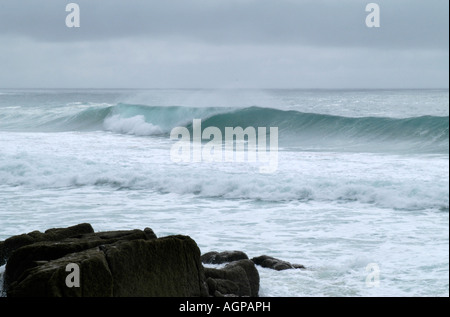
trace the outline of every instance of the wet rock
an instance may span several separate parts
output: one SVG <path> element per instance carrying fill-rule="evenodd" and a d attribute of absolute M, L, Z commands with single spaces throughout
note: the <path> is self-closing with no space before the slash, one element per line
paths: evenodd
<path fill-rule="evenodd" d="M 29 269 L 17 280 L 11 283 L 7 291 L 7 297 L 109 297 L 113 295 L 113 278 L 108 266 L 104 253 L 97 248 L 81 251 L 83 252 L 74 253 L 52 261 L 42 261 L 41 264 Z M 75 263 L 79 266 L 80 272 L 80 287 L 68 287 L 65 282 L 67 277 L 70 272 L 66 272 L 66 266 L 71 263 Z"/>
<path fill-rule="evenodd" d="M 208 252 L 202 256 L 196 242 L 189 237 L 181 235 L 157 238 L 152 229 L 94 232 L 90 224 L 81 224 L 67 228 L 51 229 L 44 232 L 34 231 L 27 234 L 12 237 L 0 243 L 0 251 L 8 259 L 4 274 L 4 289 L 8 297 L 82 297 L 202 297 L 206 296 L 225 297 L 233 297 L 244 296 L 257 297 L 259 293 L 259 273 L 254 264 L 243 251 Z M 69 287 L 66 282 L 70 273 L 67 269 L 69 264 L 79 268 L 79 287 Z M 201 262 L 218 264 L 229 263 L 222 268 L 204 268 Z"/>
<path fill-rule="evenodd" d="M 113 277 L 113 295 L 119 297 L 139 296 L 152 297 L 199 297 L 208 295 L 204 281 L 204 273 L 200 258 L 200 251 L 194 240 L 187 236 L 178 235 L 149 240 L 122 241 L 112 245 L 106 245 L 104 251 L 107 260 Z"/>
<path fill-rule="evenodd" d="M 221 253 L 214 251 L 206 253 L 201 257 L 202 262 L 206 264 L 221 264 L 236 261 L 245 259 L 249 259 L 247 255 L 244 252 L 240 251 L 229 251 L 219 252 Z"/>
<path fill-rule="evenodd" d="M 200 258 L 200 251 L 195 241 L 186 236 L 171 236 L 157 239 L 153 238 L 149 231 L 132 230 L 132 232 L 110 232 L 93 235 L 85 235 L 76 239 L 65 240 L 60 242 L 42 242 L 20 248 L 14 252 L 9 261 L 5 272 L 10 278 L 6 292 L 9 297 L 35 296 L 64 297 L 80 296 L 107 297 L 111 296 L 122 297 L 175 297 L 208 296 L 204 273 Z M 72 263 L 78 264 L 80 275 L 80 287 L 68 287 L 65 280 L 69 274 L 66 270 L 66 266 Z M 17 265 L 22 260 L 27 263 L 34 263 L 31 267 L 27 265 L 19 272 L 9 265 L 11 260 Z M 145 234 L 151 239 L 138 238 L 134 240 L 130 238 Z M 97 244 L 101 239 L 105 243 L 92 247 L 90 243 Z M 75 252 L 67 253 L 68 249 Z M 92 240 L 86 241 L 87 236 Z"/>
<path fill-rule="evenodd" d="M 259 293 L 259 285 L 260 281 L 259 274 L 253 262 L 247 259 L 246 259 L 228 263 L 224 268 L 220 269 L 212 268 L 205 268 L 205 275 L 207 282 L 209 293 L 215 296 L 230 295 L 241 296 L 257 297 Z"/>
<path fill-rule="evenodd" d="M 79 252 L 96 247 L 113 243 L 123 240 L 129 240 L 145 239 L 143 240 L 155 239 L 156 235 L 152 232 L 139 230 L 129 230 L 115 231 L 79 234 L 75 237 L 63 239 L 58 241 L 44 241 L 38 242 L 21 247 L 14 251 L 10 256 L 6 266 L 4 279 L 5 289 L 7 289 L 9 284 L 18 279 L 26 270 L 37 266 L 40 261 L 49 261 L 58 259 L 68 254 Z"/>
<path fill-rule="evenodd" d="M 292 264 L 288 262 L 272 257 L 266 255 L 262 255 L 262 256 L 252 258 L 251 260 L 257 265 L 267 268 L 273 269 L 279 271 L 289 269 L 305 269 L 304 265 L 298 264 Z"/>
<path fill-rule="evenodd" d="M 84 223 L 66 228 L 56 228 L 47 230 L 43 233 L 38 231 L 33 231 L 29 233 L 13 236 L 5 240 L 0 242 L 0 266 L 5 264 L 8 259 L 13 252 L 21 247 L 32 244 L 37 242 L 46 241 L 56 241 L 61 240 L 66 238 L 75 237 L 84 234 L 93 233 L 94 231 L 91 225 L 87 223 Z"/>

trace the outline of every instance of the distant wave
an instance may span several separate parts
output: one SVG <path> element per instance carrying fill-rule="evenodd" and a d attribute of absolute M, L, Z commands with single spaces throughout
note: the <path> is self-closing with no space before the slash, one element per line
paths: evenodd
<path fill-rule="evenodd" d="M 279 128 L 279 135 L 285 146 L 292 146 L 301 145 L 314 149 L 322 148 L 324 145 L 328 148 L 333 147 L 337 150 L 342 149 L 353 149 L 358 150 L 362 148 L 374 150 L 378 147 L 382 150 L 388 148 L 399 150 L 413 150 L 429 152 L 448 152 L 449 130 L 449 117 L 442 117 L 426 116 L 411 118 L 359 117 L 347 117 L 291 111 L 283 111 L 274 109 L 251 107 L 228 113 L 214 115 L 201 122 L 203 126 L 215 126 L 222 128 L 229 126 L 240 126 L 244 127 L 251 126 L 257 127 L 262 126 L 273 126 Z"/>
<path fill-rule="evenodd" d="M 406 152 L 449 153 L 449 117 L 426 116 L 406 118 L 366 117 L 348 117 L 256 107 L 239 108 L 205 107 L 200 108 L 188 107 L 163 107 L 125 104 L 109 105 L 102 104 L 81 108 L 74 112 L 67 114 L 63 110 L 50 112 L 33 110 L 33 112 L 17 109 L 6 114 L 0 113 L 0 130 L 53 132 L 64 131 L 91 131 L 102 130 L 117 133 L 141 136 L 168 135 L 173 127 L 182 126 L 192 129 L 192 119 L 197 118 L 202 119 L 202 127 L 215 126 L 224 131 L 225 127 L 278 127 L 281 146 L 308 149 L 354 150 L 383 151 L 388 150 Z"/>

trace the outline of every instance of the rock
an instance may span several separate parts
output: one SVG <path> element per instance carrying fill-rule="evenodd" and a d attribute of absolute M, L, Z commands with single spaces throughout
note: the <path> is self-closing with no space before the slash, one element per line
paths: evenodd
<path fill-rule="evenodd" d="M 213 251 L 211 252 L 205 253 L 201 258 L 202 262 L 206 264 L 221 264 L 236 261 L 245 259 L 249 259 L 247 255 L 244 252 L 240 251 L 225 251 L 220 253 L 218 252 Z"/>
<path fill-rule="evenodd" d="M 292 265 L 294 269 L 306 269 L 306 267 L 304 265 L 300 264 L 290 264 Z"/>
<path fill-rule="evenodd" d="M 152 229 L 99 232 L 95 233 L 89 224 L 82 224 L 67 228 L 51 229 L 44 232 L 34 231 L 27 234 L 12 237 L 0 243 L 0 253 L 8 259 L 4 274 L 4 289 L 8 297 L 82 297 L 198 297 L 213 296 L 217 297 L 258 296 L 260 278 L 254 262 L 248 259 L 247 255 L 240 251 L 210 252 L 202 256 L 196 242 L 189 237 L 181 235 L 157 238 Z M 66 280 L 72 272 L 66 269 L 68 264 L 76 264 L 79 269 L 80 287 L 67 287 Z M 220 269 L 202 267 L 202 259 L 206 263 L 229 263 Z"/>
<path fill-rule="evenodd" d="M 213 294 L 215 298 L 216 297 L 224 297 L 227 295 L 232 294 L 235 296 L 234 294 L 238 294 L 239 292 L 239 285 L 234 282 L 230 280 L 217 278 L 218 279 L 214 279 L 210 277 L 206 280 L 210 294 Z"/>
<path fill-rule="evenodd" d="M 139 296 L 162 297 L 192 297 L 207 296 L 203 267 L 200 260 L 200 251 L 194 240 L 186 236 L 170 236 L 152 240 L 122 241 L 112 245 L 106 245 L 104 250 L 113 278 L 113 295 L 118 297 Z"/>
<path fill-rule="evenodd" d="M 85 296 L 104 297 L 108 296 L 125 297 L 177 297 L 208 296 L 204 273 L 200 258 L 200 251 L 194 240 L 186 236 L 171 236 L 162 238 L 145 240 L 144 239 L 122 240 L 67 254 L 55 259 L 34 261 L 34 266 L 24 270 L 17 279 L 10 281 L 7 291 L 7 297 L 36 296 Z M 66 265 L 70 263 L 77 263 L 80 269 L 80 287 L 68 288 L 65 283 L 66 278 L 70 272 L 65 271 Z M 36 256 L 40 254 L 37 250 L 47 247 L 58 249 L 58 243 L 45 242 L 24 247 L 13 253 L 11 259 L 20 255 L 32 254 Z M 102 234 L 106 241 L 110 241 L 116 235 L 112 232 Z M 32 257 L 28 256 L 25 261 L 32 262 Z M 8 266 L 9 262 L 5 273 L 10 275 Z"/>
<path fill-rule="evenodd" d="M 28 269 L 37 266 L 39 261 L 49 261 L 58 259 L 68 254 L 79 252 L 96 247 L 113 243 L 123 240 L 129 240 L 145 239 L 143 240 L 155 239 L 156 235 L 148 230 L 147 231 L 137 230 L 129 230 L 104 232 L 80 234 L 75 237 L 63 239 L 59 241 L 43 241 L 24 246 L 18 249 L 12 253 L 6 265 L 4 282 L 6 290 L 9 284 L 16 280 Z"/>
<path fill-rule="evenodd" d="M 237 268 L 242 268 L 245 272 L 249 282 L 250 286 L 250 296 L 253 297 L 257 297 L 259 294 L 260 277 L 257 269 L 252 261 L 248 260 L 239 260 L 241 261 L 236 261 L 232 262 L 225 267 L 226 270 L 229 270 Z"/>
<path fill-rule="evenodd" d="M 151 228 L 146 228 L 145 227 L 144 232 L 146 236 L 146 239 L 150 240 L 151 239 L 157 239 L 157 236 L 156 235 Z"/>
<path fill-rule="evenodd" d="M 6 262 L 8 256 L 7 256 L 4 244 L 5 243 L 4 241 L 0 241 L 0 266 L 4 265 Z"/>
<path fill-rule="evenodd" d="M 259 293 L 259 283 L 260 281 L 259 274 L 253 262 L 247 259 L 246 259 L 228 263 L 224 268 L 220 269 L 210 268 L 205 268 L 205 277 L 207 278 L 207 282 L 209 293 L 218 296 L 232 295 L 241 296 L 257 297 Z"/>
<path fill-rule="evenodd" d="M 60 228 L 50 229 L 43 233 L 38 231 L 34 231 L 27 234 L 23 234 L 10 237 L 4 241 L 0 242 L 0 266 L 5 264 L 12 252 L 21 247 L 32 244 L 37 242 L 46 241 L 56 241 L 61 240 L 66 238 L 78 236 L 84 234 L 93 233 L 94 231 L 91 225 L 86 223 L 82 223 L 71 227 L 65 228 Z"/>
<path fill-rule="evenodd" d="M 12 282 L 7 291 L 7 297 L 102 297 L 109 297 L 113 295 L 113 278 L 108 266 L 104 253 L 97 248 L 81 251 L 83 252 L 74 253 L 53 261 L 48 261 L 30 269 L 19 280 Z M 70 263 L 75 263 L 79 265 L 80 271 L 80 287 L 67 287 L 65 283 L 66 278 L 70 272 L 66 272 L 65 268 Z"/>
<path fill-rule="evenodd" d="M 257 265 L 259 265 L 265 268 L 270 268 L 279 271 L 289 269 L 302 269 L 306 268 L 302 265 L 298 264 L 292 264 L 288 262 L 278 259 L 266 255 L 262 255 L 262 256 L 252 258 L 251 260 Z"/>

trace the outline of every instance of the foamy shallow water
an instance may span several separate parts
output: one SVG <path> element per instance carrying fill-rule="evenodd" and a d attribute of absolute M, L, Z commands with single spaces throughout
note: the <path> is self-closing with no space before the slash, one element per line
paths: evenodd
<path fill-rule="evenodd" d="M 448 157 L 437 155 L 408 156 L 353 153 L 280 152 L 278 173 L 271 175 L 257 173 L 257 167 L 249 164 L 176 164 L 167 159 L 169 142 L 161 139 L 138 139 L 133 137 L 90 132 L 55 134 L 1 133 L 0 138 L 3 148 L 0 160 L 0 199 L 1 239 L 20 233 L 88 222 L 98 231 L 151 227 L 158 236 L 177 234 L 190 235 L 198 244 L 203 254 L 209 251 L 242 250 L 251 257 L 266 254 L 291 262 L 305 265 L 309 269 L 278 272 L 261 268 L 261 296 L 444 296 L 448 293 Z M 366 287 L 366 265 L 376 263 L 380 269 L 380 287 Z"/>

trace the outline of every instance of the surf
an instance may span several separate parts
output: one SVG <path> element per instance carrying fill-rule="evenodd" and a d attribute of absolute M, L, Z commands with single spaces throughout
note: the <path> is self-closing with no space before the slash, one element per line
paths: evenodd
<path fill-rule="evenodd" d="M 351 117 L 259 107 L 230 108 L 218 107 L 152 106 L 120 103 L 116 104 L 90 104 L 82 106 L 63 106 L 51 110 L 46 107 L 29 109 L 0 109 L 0 130 L 6 131 L 41 132 L 100 131 L 139 136 L 162 136 L 169 137 L 171 130 L 176 127 L 185 127 L 192 131 L 192 120 L 202 119 L 203 128 L 216 127 L 224 133 L 226 127 L 278 127 L 281 146 L 306 150 L 365 151 L 396 151 L 410 153 L 448 153 L 449 116 L 424 116 L 405 118 L 373 117 Z"/>

